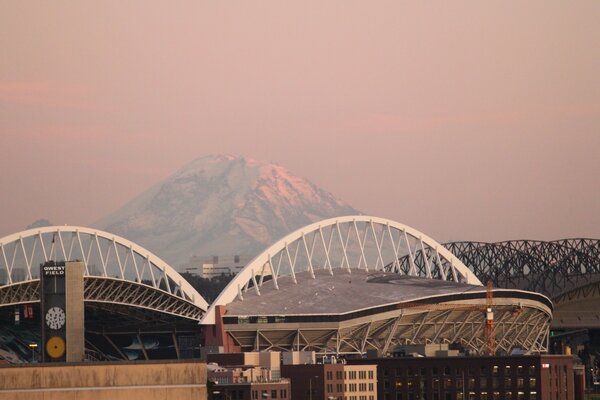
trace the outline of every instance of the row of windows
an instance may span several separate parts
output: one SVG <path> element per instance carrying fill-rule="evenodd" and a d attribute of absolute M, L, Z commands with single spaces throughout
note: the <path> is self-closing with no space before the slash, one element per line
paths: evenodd
<path fill-rule="evenodd" d="M 365 395 L 355 396 L 357 395 L 353 395 L 351 396 L 346 396 L 345 395 L 344 400 L 374 400 L 374 396 L 372 395 L 367 396 Z"/>
<path fill-rule="evenodd" d="M 369 379 L 374 379 L 374 371 L 372 370 L 367 371 L 362 370 L 358 371 L 335 371 L 336 373 L 335 375 L 337 380 L 345 379 L 349 379 L 353 380 L 358 379 L 364 380 L 368 378 Z M 329 381 L 333 379 L 333 371 L 326 371 L 326 377 Z"/>
<path fill-rule="evenodd" d="M 468 367 L 464 372 L 462 368 L 456 367 L 453 370 L 449 365 L 442 368 L 435 367 L 431 368 L 414 368 L 410 367 L 406 368 L 396 368 L 395 370 L 385 369 L 383 371 L 384 377 L 389 377 L 393 371 L 395 376 L 404 376 L 405 374 L 410 377 L 413 376 L 425 376 L 429 373 L 434 376 L 440 375 L 454 375 L 458 376 L 465 373 L 469 376 L 487 375 L 498 376 L 498 375 L 509 376 L 515 375 L 524 376 L 526 372 L 530 376 L 536 376 L 536 365 L 530 365 L 528 366 L 517 366 L 513 368 L 510 366 L 482 366 L 478 368 Z"/>
<path fill-rule="evenodd" d="M 470 392 L 468 393 L 459 393 L 455 396 L 457 400 L 475 400 L 479 399 L 484 400 L 501 400 L 512 399 L 513 395 L 513 392 L 506 392 L 501 395 L 500 392 L 482 392 L 479 398 L 475 392 Z M 442 395 L 435 393 L 429 398 L 426 393 L 419 397 L 414 393 L 409 393 L 406 395 L 398 392 L 394 398 L 389 393 L 385 393 L 383 400 L 452 400 L 453 396 L 452 393 L 445 393 Z M 529 396 L 526 398 L 526 393 L 522 392 L 517 392 L 516 395 L 517 400 L 524 400 L 527 398 L 531 400 L 538 400 L 537 392 L 529 392 Z"/>
<path fill-rule="evenodd" d="M 336 380 L 347 379 L 354 380 L 358 379 L 363 380 L 367 379 L 374 379 L 374 371 L 372 370 L 367 371 L 363 370 L 358 371 L 336 371 Z M 326 371 L 326 378 L 329 380 L 333 380 L 333 371 Z"/>
<path fill-rule="evenodd" d="M 491 382 L 492 389 L 498 389 L 502 387 L 506 389 L 523 389 L 527 387 L 531 389 L 536 389 L 537 380 L 535 377 L 525 378 L 516 378 L 514 379 L 510 377 L 500 378 L 495 377 L 488 380 L 487 377 L 479 377 L 479 379 L 471 378 L 464 379 L 464 385 L 469 389 L 486 389 Z M 452 379 L 448 378 L 442 379 L 435 378 L 430 380 L 420 379 L 410 379 L 405 380 L 396 378 L 393 384 L 396 390 L 400 390 L 406 386 L 407 390 L 415 390 L 417 387 L 422 390 L 426 388 L 435 389 L 439 390 L 441 388 L 447 389 L 454 388 L 462 389 L 463 385 L 463 378 Z M 384 389 L 390 389 L 392 385 L 392 381 L 384 380 Z"/>
<path fill-rule="evenodd" d="M 287 389 L 281 389 L 279 390 L 273 389 L 271 390 L 253 390 L 251 396 L 252 399 L 258 399 L 267 398 L 270 394 L 270 398 L 275 399 L 287 399 Z M 235 392 L 233 392 L 233 396 L 230 396 L 232 400 L 234 400 L 238 397 L 235 397 Z M 243 399 L 243 393 L 241 390 L 239 399 Z"/>
<path fill-rule="evenodd" d="M 368 391 L 373 392 L 375 391 L 375 387 L 374 383 L 344 384 L 339 383 L 335 385 L 335 392 L 354 392 L 358 391 L 360 392 L 364 392 Z M 329 393 L 334 393 L 334 384 L 326 384 L 326 391 Z"/>

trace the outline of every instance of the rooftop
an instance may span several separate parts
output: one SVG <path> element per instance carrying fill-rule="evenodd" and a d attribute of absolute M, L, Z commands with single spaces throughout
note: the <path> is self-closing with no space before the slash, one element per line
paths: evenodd
<path fill-rule="evenodd" d="M 291 276 L 282 277 L 278 279 L 279 290 L 275 289 L 273 282 L 265 282 L 260 289 L 260 297 L 251 287 L 242 300 L 236 299 L 227 306 L 227 316 L 265 315 L 341 314 L 378 306 L 419 300 L 435 296 L 471 293 L 485 293 L 486 288 L 482 286 L 409 276 L 378 271 L 369 271 L 354 269 L 350 272 L 338 268 L 332 276 L 327 270 L 315 270 L 316 279 L 311 278 L 308 271 L 296 273 L 298 284 L 294 284 Z"/>

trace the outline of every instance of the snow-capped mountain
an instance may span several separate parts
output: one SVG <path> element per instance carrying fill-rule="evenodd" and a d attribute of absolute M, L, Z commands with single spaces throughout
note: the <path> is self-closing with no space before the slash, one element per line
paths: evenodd
<path fill-rule="evenodd" d="M 221 156 L 202 157 L 185 166 L 170 177 L 143 193 L 120 209 L 94 224 L 99 228 L 122 236 L 144 246 L 175 267 L 185 266 L 191 256 L 230 255 L 256 255 L 267 246 L 284 235 L 312 222 L 325 218 L 359 213 L 355 209 L 304 179 L 295 176 L 282 166 L 241 157 Z"/>

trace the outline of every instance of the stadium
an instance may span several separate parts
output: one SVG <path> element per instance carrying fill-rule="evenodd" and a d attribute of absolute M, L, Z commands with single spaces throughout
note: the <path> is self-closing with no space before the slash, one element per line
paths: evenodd
<path fill-rule="evenodd" d="M 547 339 L 552 316 L 552 302 L 543 295 L 522 290 L 493 289 L 491 293 L 494 317 L 494 345 L 490 352 L 486 333 L 486 309 L 489 304 L 488 291 L 471 271 L 448 250 L 421 232 L 393 221 L 369 216 L 351 216 L 321 221 L 293 232 L 275 243 L 258 256 L 237 275 L 211 305 L 201 322 L 205 325 L 215 325 L 219 328 L 214 343 L 226 346 L 229 340 L 243 351 L 274 350 L 310 350 L 322 355 L 364 354 L 369 351 L 385 354 L 391 353 L 398 345 L 441 343 L 475 354 L 535 353 L 547 351 Z"/>
<path fill-rule="evenodd" d="M 490 342 L 486 334 L 486 310 L 491 306 L 494 315 L 493 354 L 546 352 L 553 305 L 545 295 L 523 290 L 494 288 L 490 292 L 462 262 L 443 246 L 419 231 L 390 220 L 366 216 L 349 216 L 320 221 L 289 234 L 267 248 L 240 271 L 211 305 L 170 266 L 148 250 L 116 235 L 88 228 L 67 226 L 32 229 L 0 239 L 0 357 L 12 362 L 28 362 L 41 355 L 31 344 L 39 343 L 39 266 L 48 261 L 82 260 L 84 267 L 85 336 L 86 358 L 90 360 L 180 359 L 198 356 L 202 345 L 209 350 L 267 351 L 311 350 L 320 355 L 360 355 L 370 351 L 387 355 L 403 344 L 446 344 L 473 354 L 488 354 Z"/>
<path fill-rule="evenodd" d="M 49 261 L 81 260 L 84 264 L 85 352 L 86 359 L 92 361 L 120 360 L 178 359 L 199 356 L 200 334 L 198 323 L 208 305 L 199 293 L 169 265 L 146 249 L 119 236 L 90 228 L 70 226 L 54 226 L 23 231 L 0 239 L 0 357 L 12 363 L 19 363 L 41 360 L 40 331 L 40 266 Z"/>

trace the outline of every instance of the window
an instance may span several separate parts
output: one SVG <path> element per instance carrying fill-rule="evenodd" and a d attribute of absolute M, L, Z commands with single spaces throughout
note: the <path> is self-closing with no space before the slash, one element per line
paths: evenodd
<path fill-rule="evenodd" d="M 285 399 L 287 398 L 287 389 L 281 389 L 280 392 L 280 398 Z"/>
<path fill-rule="evenodd" d="M 368 378 L 370 379 L 374 379 L 374 371 L 370 370 L 369 372 L 368 370 Z"/>
<path fill-rule="evenodd" d="M 522 365 L 518 365 L 520 366 L 517 366 L 517 374 L 519 375 L 523 375 L 523 373 L 524 369 Z"/>
<path fill-rule="evenodd" d="M 531 389 L 535 389 L 536 387 L 536 378 L 534 377 L 530 377 L 529 380 L 529 388 Z"/>
<path fill-rule="evenodd" d="M 276 399 L 277 397 L 277 390 L 271 390 L 271 398 Z M 243 398 L 242 396 L 241 398 Z"/>
<path fill-rule="evenodd" d="M 529 375 L 531 376 L 535 376 L 536 374 L 536 366 L 534 365 L 530 365 L 529 368 Z"/>

